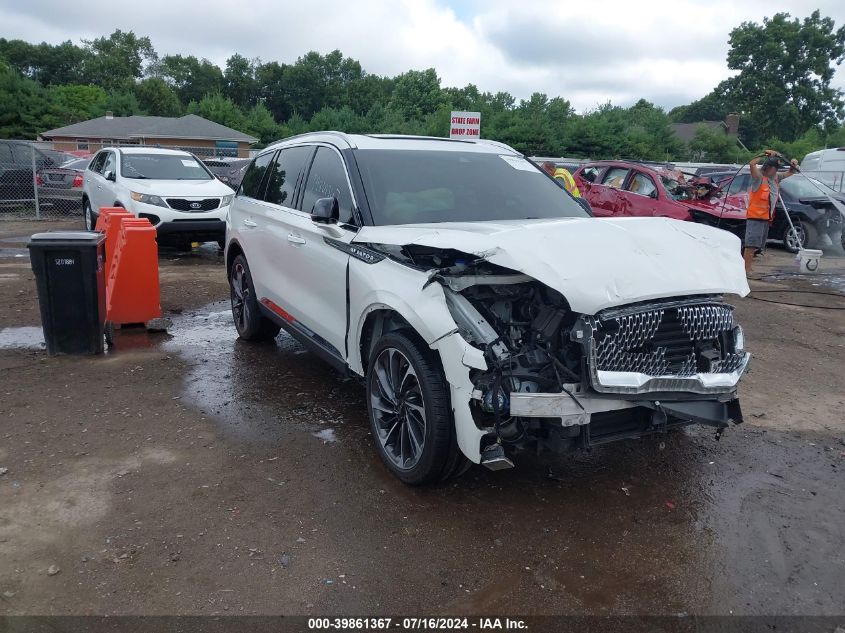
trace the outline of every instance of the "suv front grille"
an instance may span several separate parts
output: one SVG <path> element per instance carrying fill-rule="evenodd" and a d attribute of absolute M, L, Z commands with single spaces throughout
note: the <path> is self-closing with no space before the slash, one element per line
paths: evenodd
<path fill-rule="evenodd" d="M 593 362 L 595 371 L 632 372 L 654 377 L 668 376 L 687 377 L 700 373 L 730 372 L 737 368 L 745 358 L 745 354 L 734 354 L 728 343 L 733 326 L 732 307 L 723 304 L 711 303 L 694 303 L 690 304 L 671 304 L 599 318 L 595 322 L 593 334 Z"/>
<path fill-rule="evenodd" d="M 176 210 L 187 212 L 200 212 L 213 210 L 218 208 L 220 204 L 220 198 L 208 198 L 200 200 L 191 200 L 176 198 L 166 198 L 167 202 L 170 207 Z"/>

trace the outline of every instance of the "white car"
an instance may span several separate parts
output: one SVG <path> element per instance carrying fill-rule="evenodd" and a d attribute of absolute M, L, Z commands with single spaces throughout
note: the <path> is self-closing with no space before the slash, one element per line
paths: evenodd
<path fill-rule="evenodd" d="M 234 322 L 242 340 L 269 340 L 283 327 L 315 354 L 364 381 L 373 438 L 386 465 L 406 484 L 423 484 L 458 474 L 472 461 L 494 469 L 510 467 L 519 451 L 546 449 L 563 452 L 702 422 L 720 430 L 742 420 L 736 386 L 749 361 L 742 332 L 720 295 L 749 293 L 737 238 L 728 232 L 693 223 L 661 218 L 596 219 L 555 181 L 510 147 L 494 142 L 394 136 L 369 136 L 324 132 L 292 137 L 263 150 L 248 168 L 228 217 L 226 260 Z"/>
<path fill-rule="evenodd" d="M 184 151 L 144 147 L 105 148 L 94 156 L 83 176 L 83 208 L 86 229 L 94 229 L 100 207 L 122 207 L 139 217 L 148 219 L 156 227 L 159 241 L 171 241 L 181 244 L 197 241 L 217 241 L 223 246 L 225 235 L 225 222 L 234 193 L 232 189 L 218 180 L 194 155 Z"/>

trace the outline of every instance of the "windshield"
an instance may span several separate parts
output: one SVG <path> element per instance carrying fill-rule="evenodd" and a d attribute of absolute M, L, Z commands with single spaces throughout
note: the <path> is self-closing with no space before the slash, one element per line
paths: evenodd
<path fill-rule="evenodd" d="M 837 193 L 837 192 L 818 180 L 802 175 L 798 174 L 783 180 L 780 186 L 787 194 L 797 199 L 806 198 L 819 197 Z"/>
<path fill-rule="evenodd" d="M 588 213 L 557 184 L 527 160 L 519 156 L 456 151 L 381 150 L 357 150 L 355 155 L 364 183 L 375 225 L 575 217 L 588 217 Z"/>
<path fill-rule="evenodd" d="M 77 157 L 67 153 L 55 150 L 43 149 L 39 151 L 41 151 L 44 156 L 48 158 L 52 161 L 53 165 L 61 165 L 69 161 L 77 158 Z"/>
<path fill-rule="evenodd" d="M 74 159 L 62 165 L 62 168 L 83 171 L 87 168 L 91 160 L 92 159 L 86 158 L 74 158 Z"/>
<path fill-rule="evenodd" d="M 137 179 L 176 180 L 209 180 L 214 178 L 201 163 L 192 156 L 187 154 L 132 154 L 121 154 L 121 173 L 124 178 Z"/>

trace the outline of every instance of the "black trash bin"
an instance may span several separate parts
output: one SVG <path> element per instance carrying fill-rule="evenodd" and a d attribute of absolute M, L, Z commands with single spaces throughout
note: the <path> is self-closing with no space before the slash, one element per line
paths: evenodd
<path fill-rule="evenodd" d="M 35 274 L 39 299 L 42 324 L 48 354 L 96 354 L 104 352 L 104 326 L 106 315 L 105 296 L 104 251 L 105 236 L 101 233 L 90 231 L 41 232 L 32 236 L 29 243 L 31 265 Z"/>

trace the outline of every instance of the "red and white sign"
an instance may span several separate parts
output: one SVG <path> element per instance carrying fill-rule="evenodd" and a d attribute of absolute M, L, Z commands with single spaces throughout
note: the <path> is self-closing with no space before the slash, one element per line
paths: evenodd
<path fill-rule="evenodd" d="M 465 138 L 474 139 L 480 138 L 480 112 L 451 111 L 450 139 L 461 139 Z"/>

